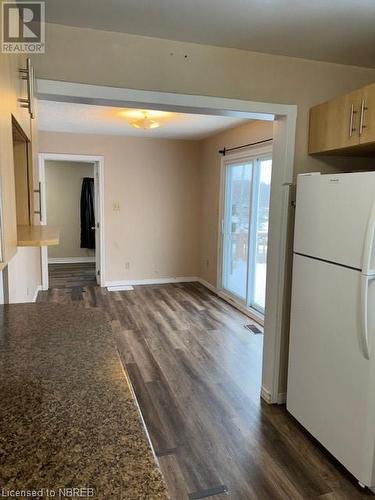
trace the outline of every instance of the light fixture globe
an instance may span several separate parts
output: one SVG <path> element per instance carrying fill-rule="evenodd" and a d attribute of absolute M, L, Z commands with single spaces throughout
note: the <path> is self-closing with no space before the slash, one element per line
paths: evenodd
<path fill-rule="evenodd" d="M 160 128 L 160 123 L 156 121 L 149 118 L 148 113 L 147 111 L 143 111 L 143 117 L 139 119 L 129 122 L 129 124 L 135 128 L 147 130 L 150 129 Z"/>

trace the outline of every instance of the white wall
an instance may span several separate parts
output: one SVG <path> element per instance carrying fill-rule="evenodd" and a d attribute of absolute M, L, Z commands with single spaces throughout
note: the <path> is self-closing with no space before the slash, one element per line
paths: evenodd
<path fill-rule="evenodd" d="M 4 304 L 5 300 L 4 279 L 4 272 L 2 271 L 0 271 L 0 305 Z"/>
<path fill-rule="evenodd" d="M 190 141 L 82 134 L 74 134 L 41 132 L 39 136 L 40 152 L 99 155 L 104 156 L 104 187 L 105 281 L 114 282 L 129 280 L 154 279 L 168 277 L 197 276 L 199 272 L 200 189 L 199 142 Z M 116 210 L 115 204 L 119 204 L 119 210 Z"/>
<path fill-rule="evenodd" d="M 9 303 L 15 303 L 32 302 L 35 298 L 36 294 L 41 288 L 41 271 L 40 248 L 36 247 L 18 247 L 16 255 L 11 259 L 8 265 L 8 279 Z"/>

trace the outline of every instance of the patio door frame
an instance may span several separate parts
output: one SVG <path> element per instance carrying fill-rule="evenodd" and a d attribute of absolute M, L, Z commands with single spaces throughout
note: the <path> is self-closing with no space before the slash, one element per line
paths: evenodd
<path fill-rule="evenodd" d="M 254 308 L 247 305 L 247 300 L 249 281 L 249 275 L 251 270 L 247 267 L 246 286 L 246 299 L 242 299 L 223 287 L 224 255 L 224 230 L 226 178 L 228 165 L 249 161 L 254 161 L 253 169 L 255 164 L 255 160 L 262 157 L 272 155 L 273 149 L 273 142 L 266 145 L 249 147 L 240 152 L 234 153 L 229 153 L 221 159 L 220 186 L 219 219 L 219 238 L 217 278 L 219 292 L 222 297 L 238 306 L 244 312 L 250 317 L 259 323 L 264 327 L 264 314 Z M 249 222 L 248 245 L 248 262 L 250 257 L 250 241 L 252 230 L 250 226 L 251 221 L 253 184 L 253 170 L 251 180 L 251 190 L 249 208 Z M 271 178 L 271 187 L 272 185 L 272 176 Z"/>

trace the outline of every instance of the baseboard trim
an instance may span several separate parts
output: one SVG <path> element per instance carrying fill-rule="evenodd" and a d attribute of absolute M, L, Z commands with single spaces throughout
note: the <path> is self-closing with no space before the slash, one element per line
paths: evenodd
<path fill-rule="evenodd" d="M 144 285 L 163 284 L 176 283 L 191 282 L 195 282 L 200 280 L 196 277 L 166 277 L 164 278 L 155 278 L 136 280 L 109 281 L 105 281 L 104 286 L 108 288 L 109 287 L 114 287 L 131 286 Z"/>
<path fill-rule="evenodd" d="M 264 326 L 264 320 L 262 316 L 248 309 L 244 306 L 240 304 L 233 299 L 226 293 L 218 289 L 213 285 L 205 280 L 201 278 L 197 278 L 197 281 L 225 301 L 247 316 L 255 321 L 262 326 Z"/>
<path fill-rule="evenodd" d="M 230 304 L 244 314 L 262 326 L 264 326 L 264 318 L 259 314 L 258 314 L 254 311 L 250 310 L 245 306 L 239 303 L 229 295 L 222 291 L 218 291 L 217 293 L 220 298 L 221 298 Z"/>
<path fill-rule="evenodd" d="M 261 388 L 261 398 L 268 404 L 276 404 L 280 405 L 286 403 L 286 393 L 279 393 L 276 398 L 276 400 L 273 399 L 271 394 L 263 385 Z"/>
<path fill-rule="evenodd" d="M 263 386 L 261 388 L 261 398 L 268 404 L 273 404 L 271 393 Z"/>
<path fill-rule="evenodd" d="M 280 404 L 285 404 L 286 402 L 286 393 L 279 393 L 277 399 L 277 404 L 282 405 Z"/>
<path fill-rule="evenodd" d="M 94 257 L 74 257 L 58 258 L 60 257 L 54 258 L 48 258 L 48 264 L 54 264 L 75 263 L 95 263 L 96 261 L 95 255 Z"/>
<path fill-rule="evenodd" d="M 198 277 L 197 280 L 197 281 L 209 290 L 218 295 L 218 289 L 213 285 L 207 281 L 203 279 Z"/>
<path fill-rule="evenodd" d="M 39 291 L 42 291 L 42 286 L 41 284 L 37 286 L 35 290 L 32 302 L 36 302 L 38 295 Z"/>

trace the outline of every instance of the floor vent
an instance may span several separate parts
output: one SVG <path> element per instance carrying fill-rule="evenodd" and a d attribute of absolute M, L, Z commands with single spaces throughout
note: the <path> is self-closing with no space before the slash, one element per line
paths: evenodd
<path fill-rule="evenodd" d="M 134 290 L 134 287 L 130 285 L 119 285 L 115 286 L 109 286 L 108 285 L 107 290 L 111 292 L 116 291 L 130 291 Z"/>
<path fill-rule="evenodd" d="M 263 333 L 256 325 L 252 324 L 248 324 L 243 326 L 252 333 L 258 335 L 256 334 L 261 334 Z"/>

